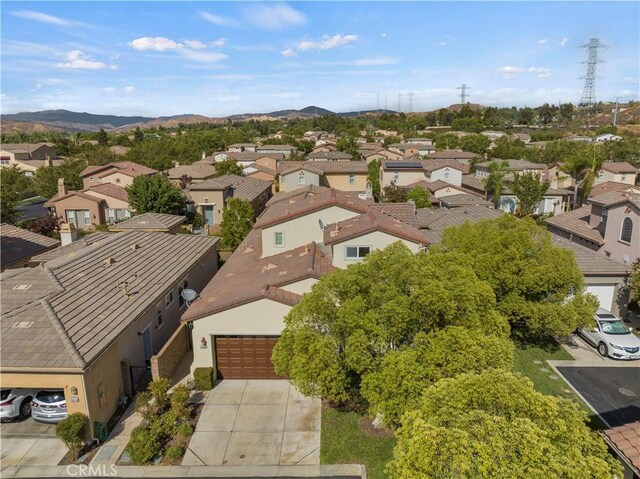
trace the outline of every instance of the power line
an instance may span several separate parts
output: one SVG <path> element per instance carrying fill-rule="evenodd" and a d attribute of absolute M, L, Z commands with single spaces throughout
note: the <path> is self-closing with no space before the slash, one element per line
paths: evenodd
<path fill-rule="evenodd" d="M 466 91 L 470 89 L 469 85 L 463 84 L 459 87 L 455 89 L 460 90 L 461 90 L 460 96 L 461 104 L 464 105 L 468 96 L 469 96 Z"/>
<path fill-rule="evenodd" d="M 606 46 L 600 42 L 599 38 L 591 38 L 588 44 L 581 45 L 580 48 L 588 48 L 588 59 L 584 62 L 580 62 L 587 65 L 587 70 L 585 75 L 578 78 L 586 80 L 579 106 L 588 107 L 592 107 L 596 101 L 595 87 L 596 69 L 597 64 L 603 62 L 598 57 L 598 50 L 601 48 L 606 48 Z"/>
<path fill-rule="evenodd" d="M 402 110 L 402 93 L 398 93 L 398 104 L 397 111 L 399 114 Z"/>
<path fill-rule="evenodd" d="M 413 92 L 409 92 L 408 95 L 409 99 L 408 104 L 408 113 L 412 113 L 412 106 L 414 93 Z"/>

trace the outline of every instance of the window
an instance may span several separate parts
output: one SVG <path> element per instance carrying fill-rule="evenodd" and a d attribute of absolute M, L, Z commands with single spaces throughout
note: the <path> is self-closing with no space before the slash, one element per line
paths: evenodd
<path fill-rule="evenodd" d="M 352 174 L 349 174 L 349 184 L 354 184 L 356 179 L 356 177 L 354 173 L 350 173 Z"/>
<path fill-rule="evenodd" d="M 89 179 L 89 180 L 92 184 L 94 182 L 94 178 L 92 175 Z"/>
<path fill-rule="evenodd" d="M 632 242 L 631 241 L 632 234 L 633 228 L 633 223 L 631 219 L 627 217 L 623 221 L 621 229 L 620 237 L 620 241 L 628 243 Z"/>
<path fill-rule="evenodd" d="M 84 213 L 85 224 L 87 224 L 87 225 L 91 223 L 91 217 L 90 212 L 89 210 L 85 210 Z"/>
<path fill-rule="evenodd" d="M 173 293 L 173 291 L 170 291 L 165 297 L 165 306 L 168 307 L 172 305 L 174 300 Z"/>
<path fill-rule="evenodd" d="M 444 179 L 447 180 L 448 180 L 450 175 L 448 171 L 445 171 L 444 175 Z"/>
<path fill-rule="evenodd" d="M 361 259 L 368 255 L 371 251 L 371 247 L 367 246 L 346 246 L 345 251 L 345 258 L 350 260 Z"/>
<path fill-rule="evenodd" d="M 162 310 L 161 305 L 158 305 L 157 308 L 157 326 L 160 327 L 163 325 L 163 314 Z"/>
<path fill-rule="evenodd" d="M 284 232 L 275 232 L 274 235 L 274 243 L 275 247 L 284 247 L 285 243 L 284 234 Z"/>
<path fill-rule="evenodd" d="M 621 182 L 625 182 L 626 180 L 626 176 L 625 174 L 621 174 L 621 178 L 620 180 Z"/>
<path fill-rule="evenodd" d="M 298 182 L 299 185 L 304 185 L 305 183 L 305 179 L 304 172 L 301 171 L 299 175 Z"/>
<path fill-rule="evenodd" d="M 121 182 L 120 178 L 115 178 L 115 182 L 119 184 Z"/>

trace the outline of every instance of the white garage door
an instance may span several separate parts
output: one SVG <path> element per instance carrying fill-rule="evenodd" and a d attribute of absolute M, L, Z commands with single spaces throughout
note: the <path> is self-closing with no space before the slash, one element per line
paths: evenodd
<path fill-rule="evenodd" d="M 587 292 L 593 294 L 599 299 L 600 307 L 610 311 L 614 310 L 614 295 L 615 285 L 587 285 Z"/>

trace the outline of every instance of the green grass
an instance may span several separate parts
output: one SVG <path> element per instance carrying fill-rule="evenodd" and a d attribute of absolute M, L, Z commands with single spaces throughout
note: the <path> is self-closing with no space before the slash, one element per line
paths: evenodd
<path fill-rule="evenodd" d="M 323 404 L 322 417 L 320 460 L 322 464 L 364 464 L 367 469 L 368 477 L 372 479 L 385 479 L 384 469 L 385 465 L 392 457 L 392 453 L 396 442 L 394 437 L 389 435 L 369 435 L 360 424 L 368 420 L 363 416 L 352 412 L 339 411 Z"/>
<path fill-rule="evenodd" d="M 558 377 L 547 363 L 546 360 L 571 360 L 575 359 L 561 346 L 544 348 L 528 345 L 524 345 L 516 343 L 514 369 L 514 371 L 523 374 L 533 381 L 535 388 L 540 392 L 551 395 L 574 399 L 578 399 L 561 377 Z M 551 379 L 550 376 L 555 376 L 559 379 Z M 545 369 L 549 371 L 540 370 Z"/>

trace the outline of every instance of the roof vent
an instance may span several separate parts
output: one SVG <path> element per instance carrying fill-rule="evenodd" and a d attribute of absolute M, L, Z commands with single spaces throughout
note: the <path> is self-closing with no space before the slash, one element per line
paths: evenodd
<path fill-rule="evenodd" d="M 30 289 L 32 285 L 30 284 L 21 284 L 13 287 L 14 290 L 26 290 Z"/>
<path fill-rule="evenodd" d="M 103 263 L 104 263 L 105 268 L 109 267 L 110 266 L 116 262 L 114 258 L 110 257 L 109 257 L 105 259 Z"/>
<path fill-rule="evenodd" d="M 12 326 L 12 328 L 17 329 L 25 329 L 30 327 L 35 323 L 33 322 L 26 322 L 22 321 L 24 322 L 15 322 Z"/>
<path fill-rule="evenodd" d="M 141 247 L 136 243 L 134 243 L 130 245 L 131 250 L 135 251 Z"/>

